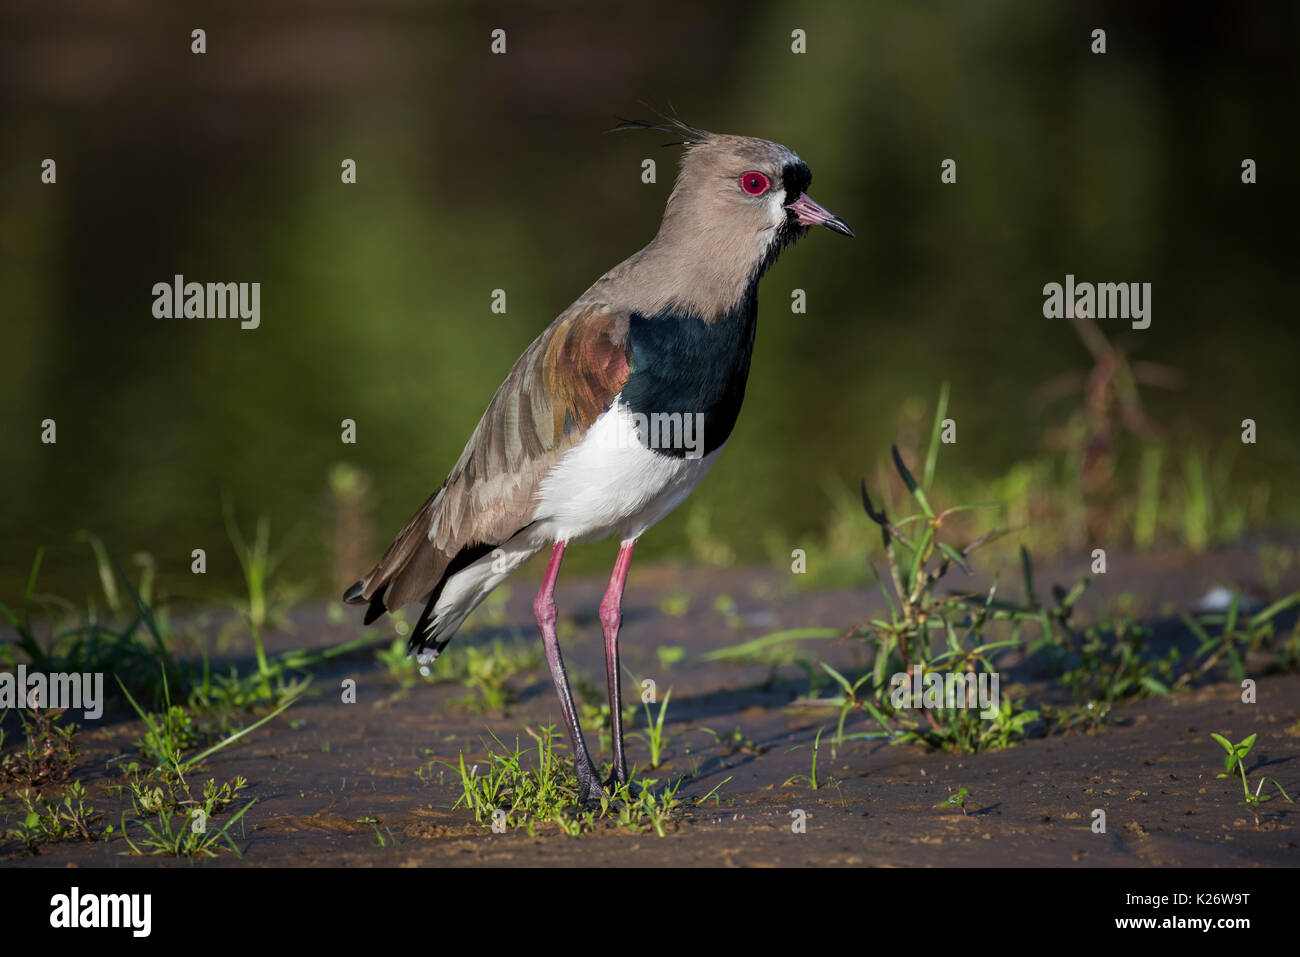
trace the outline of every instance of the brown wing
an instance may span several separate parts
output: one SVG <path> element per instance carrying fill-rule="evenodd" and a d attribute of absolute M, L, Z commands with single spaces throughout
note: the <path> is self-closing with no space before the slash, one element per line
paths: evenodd
<path fill-rule="evenodd" d="M 620 392 L 628 376 L 627 315 L 600 305 L 580 304 L 560 316 L 525 351 L 501 385 L 444 484 L 409 521 L 371 573 L 348 590 L 344 600 L 356 603 L 371 602 L 367 623 L 387 609 L 395 609 L 433 592 L 448 575 L 508 540 L 531 520 L 537 489 L 544 475 L 567 449 L 573 446 Z"/>

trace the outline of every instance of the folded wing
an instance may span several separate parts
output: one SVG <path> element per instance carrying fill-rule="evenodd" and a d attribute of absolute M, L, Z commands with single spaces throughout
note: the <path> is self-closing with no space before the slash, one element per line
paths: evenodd
<path fill-rule="evenodd" d="M 546 329 L 520 357 L 493 398 L 446 480 L 404 527 L 375 568 L 346 592 L 345 601 L 370 604 L 365 623 L 417 599 L 434 599 L 450 575 L 500 546 L 531 522 L 538 488 L 546 473 L 614 401 L 629 376 L 628 315 L 597 303 L 573 306 Z"/>

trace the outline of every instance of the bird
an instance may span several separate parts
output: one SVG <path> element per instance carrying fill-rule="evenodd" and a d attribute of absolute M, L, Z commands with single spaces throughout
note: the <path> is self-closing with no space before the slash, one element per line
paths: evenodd
<path fill-rule="evenodd" d="M 366 605 L 365 625 L 416 600 L 424 607 L 408 639 L 408 651 L 425 665 L 439 656 L 475 606 L 524 562 L 549 547 L 549 558 L 533 607 L 573 755 L 579 804 L 598 807 L 605 790 L 629 783 L 623 736 L 619 644 L 623 595 L 635 546 L 643 533 L 679 505 L 710 471 L 732 433 L 743 401 L 755 339 L 759 282 L 784 249 L 819 225 L 852 238 L 850 225 L 808 197 L 811 169 L 788 147 L 761 138 L 706 132 L 674 117 L 658 122 L 621 119 L 614 131 L 637 129 L 669 133 L 682 148 L 679 170 L 656 235 L 648 244 L 600 277 L 532 342 L 507 374 L 444 482 L 403 527 L 374 568 L 344 593 L 345 602 Z M 620 545 L 600 607 L 611 721 L 612 763 L 609 778 L 602 782 L 584 740 L 557 637 L 556 582 L 567 545 L 613 537 Z"/>

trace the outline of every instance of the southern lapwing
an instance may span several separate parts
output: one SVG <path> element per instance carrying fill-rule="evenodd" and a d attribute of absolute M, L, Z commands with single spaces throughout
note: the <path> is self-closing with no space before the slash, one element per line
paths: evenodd
<path fill-rule="evenodd" d="M 758 282 L 783 249 L 818 224 L 852 237 L 851 227 L 807 196 L 811 174 L 806 164 L 787 147 L 761 139 L 704 132 L 673 120 L 667 125 L 633 122 L 619 128 L 651 128 L 679 137 L 685 154 L 658 233 L 649 244 L 602 276 L 528 347 L 502 383 L 446 480 L 404 527 L 376 567 L 346 592 L 345 601 L 368 605 L 365 624 L 418 599 L 425 605 L 408 643 L 423 664 L 438 656 L 473 609 L 516 568 L 545 547 L 551 554 L 533 606 L 573 751 L 581 803 L 598 804 L 602 785 L 583 738 L 557 640 L 554 590 L 566 545 L 618 535 L 620 548 L 599 612 L 604 634 L 613 746 L 612 782 L 626 783 L 618 645 L 622 596 L 636 540 L 684 499 L 712 468 L 734 427 L 742 402 L 755 338 Z"/>

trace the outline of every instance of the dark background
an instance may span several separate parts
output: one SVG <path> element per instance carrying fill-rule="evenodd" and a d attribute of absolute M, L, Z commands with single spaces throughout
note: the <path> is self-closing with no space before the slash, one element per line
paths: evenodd
<path fill-rule="evenodd" d="M 1293 522 L 1300 427 L 1296 417 L 1297 6 L 1103 2 L 509 4 L 357 2 L 230 4 L 143 2 L 7 4 L 0 10 L 0 392 L 0 597 L 13 602 L 37 547 L 48 547 L 40 590 L 76 592 L 94 579 L 89 551 L 72 536 L 88 528 L 119 554 L 153 553 L 161 580 L 194 592 L 189 550 L 207 548 L 212 589 L 238 574 L 221 519 L 223 490 L 246 524 L 267 513 L 275 532 L 302 531 L 287 567 L 325 593 L 342 583 L 326 547 L 334 531 L 328 475 L 339 462 L 354 466 L 371 490 L 364 567 L 443 478 L 504 374 L 528 342 L 598 276 L 654 236 L 678 158 L 658 134 L 602 132 L 649 100 L 704 128 L 773 138 L 794 148 L 814 170 L 813 196 L 855 226 L 856 241 L 817 233 L 788 253 L 763 283 L 760 330 L 745 408 L 727 453 L 693 498 L 645 538 L 640 555 L 689 558 L 688 540 L 716 540 L 739 562 L 768 562 L 772 547 L 824 534 L 831 489 L 848 488 L 885 458 L 908 403 L 930 402 L 947 379 L 960 432 L 943 468 L 974 483 L 993 483 L 1040 454 L 1054 409 L 1034 396 L 1047 380 L 1091 365 L 1069 324 L 1042 317 L 1042 284 L 1065 279 L 1153 283 L 1153 325 L 1140 333 L 1115 320 L 1102 328 L 1133 357 L 1178 369 L 1184 388 L 1146 396 L 1148 412 L 1181 442 L 1236 446 L 1243 417 L 1259 422 L 1260 443 L 1238 453 L 1241 482 L 1270 482 L 1269 522 Z M 197 281 L 261 282 L 262 328 L 245 332 L 233 321 L 154 319 L 151 286 L 178 273 Z M 614 551 L 612 542 L 575 552 L 576 567 L 605 566 Z M 489 55 L 490 30 L 507 30 L 508 54 Z M 940 185 L 940 161 L 958 160 L 958 185 Z M 358 445 L 340 444 L 341 419 L 358 421 Z M 39 183 L 43 158 L 58 160 L 58 185 Z M 358 185 L 340 184 L 342 158 L 358 161 Z M 792 288 L 808 290 L 808 314 L 790 314 Z M 1258 161 L 1258 185 L 1240 183 L 1242 158 Z M 38 441 L 45 417 L 57 419 L 58 445 Z M 192 28 L 206 28 L 208 53 L 190 54 Z M 489 312 L 490 291 L 507 290 L 508 314 Z M 793 28 L 807 30 L 807 55 L 789 52 Z M 640 183 L 643 158 L 659 162 L 658 183 Z M 1106 29 L 1108 53 L 1091 54 L 1091 30 Z"/>

